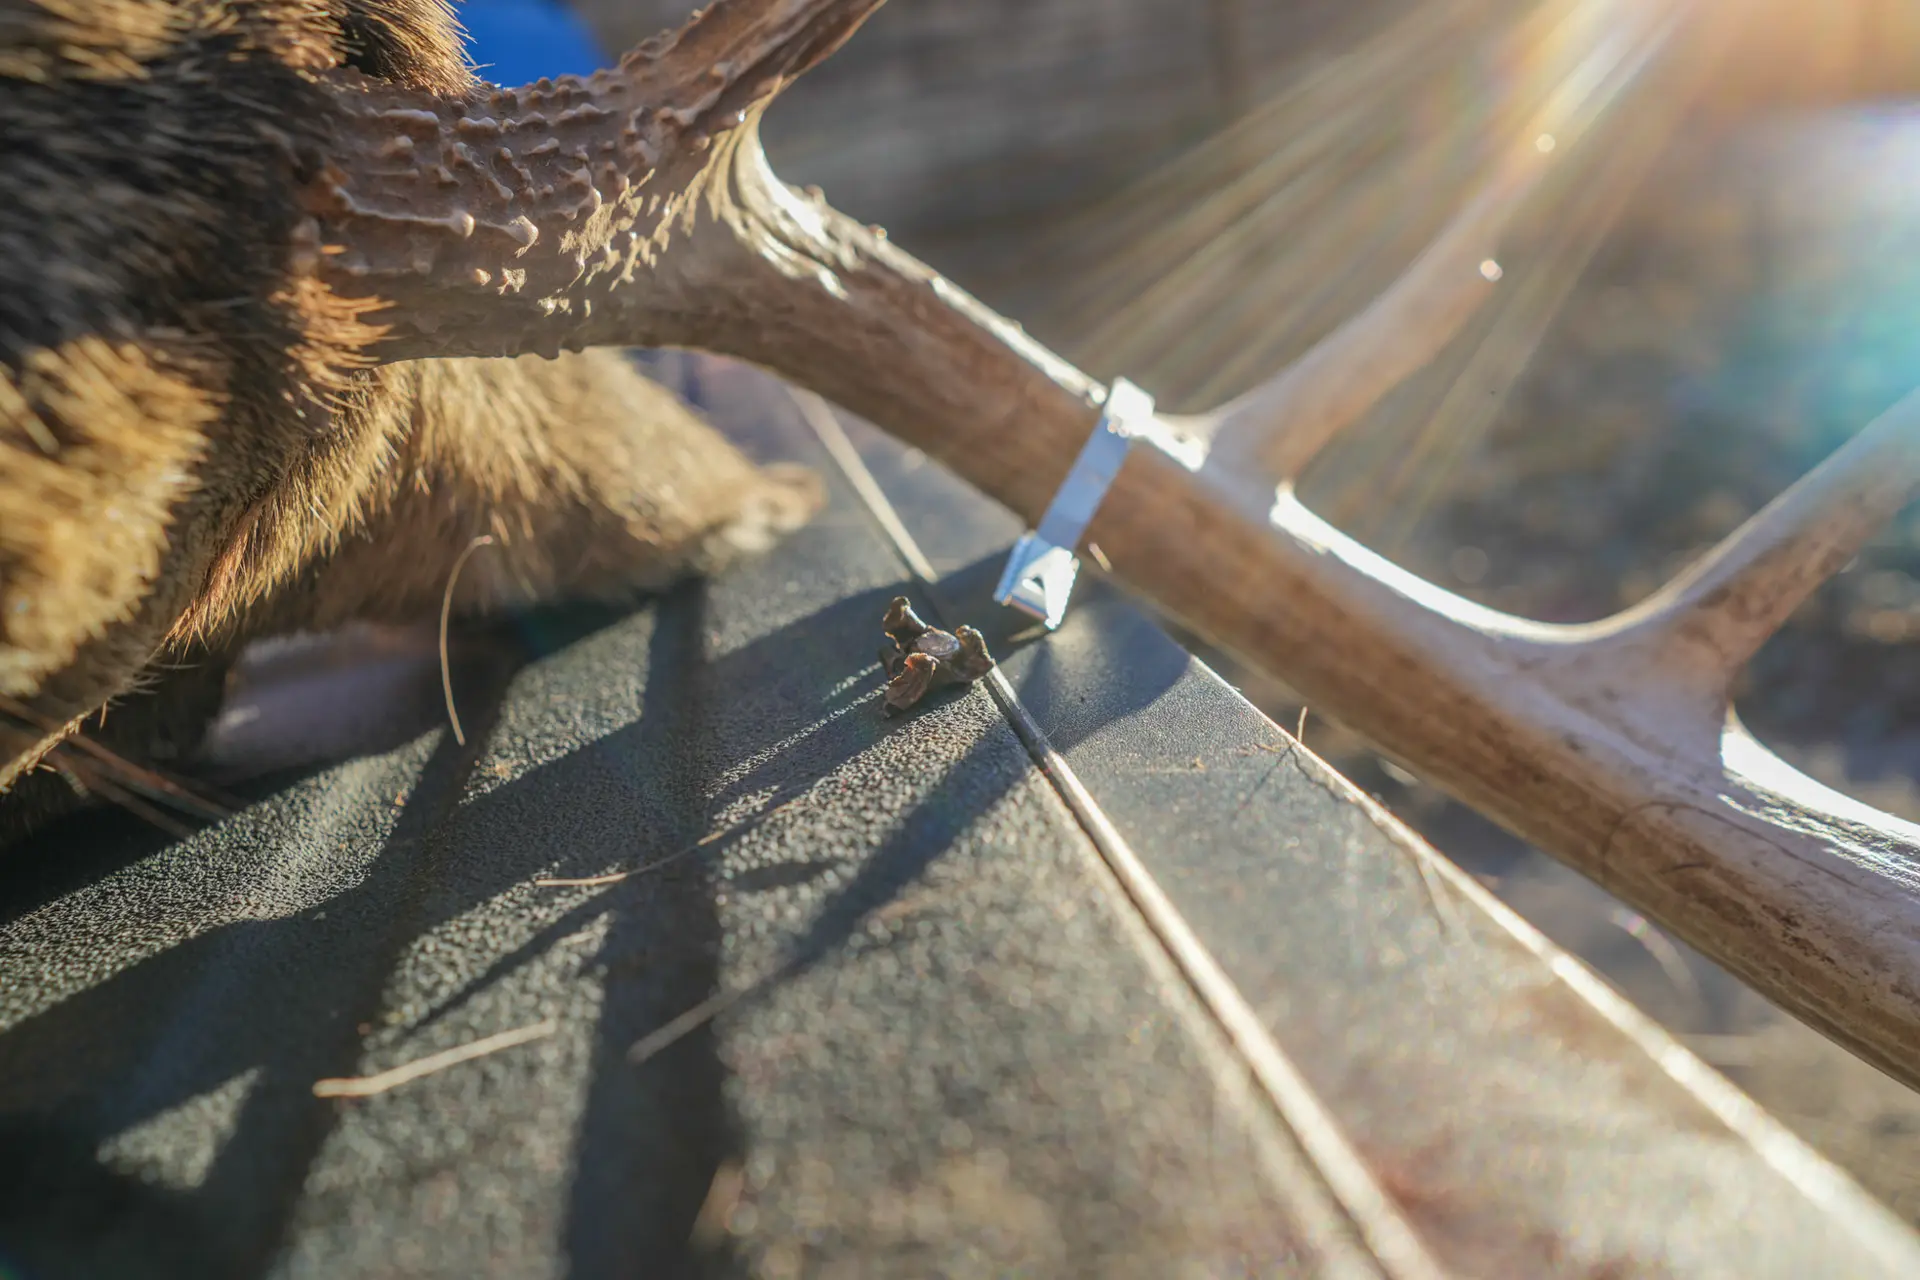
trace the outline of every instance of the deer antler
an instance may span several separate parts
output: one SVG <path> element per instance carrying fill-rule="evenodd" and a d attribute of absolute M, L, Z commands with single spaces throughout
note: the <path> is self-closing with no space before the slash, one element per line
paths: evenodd
<path fill-rule="evenodd" d="M 1285 480 L 1368 401 L 1435 350 L 1486 281 L 1467 275 L 1539 162 L 1521 155 L 1393 293 L 1279 380 L 1211 419 L 1223 446 L 1197 475 L 1150 449 L 1134 450 L 1089 529 L 1119 578 L 1204 636 L 1283 679 L 1417 772 L 1591 876 L 1833 1038 L 1910 1085 L 1920 1079 L 1920 829 L 1835 796 L 1764 751 L 1730 717 L 1727 687 L 1736 668 L 1812 589 L 1845 561 L 1920 482 L 1920 395 L 1897 407 L 1652 600 L 1614 620 L 1578 627 L 1540 625 L 1474 605 L 1392 566 L 1304 509 Z M 722 0 L 676 35 L 631 53 L 616 72 L 467 99 L 432 99 L 342 79 L 338 152 L 312 193 L 319 253 L 307 262 L 335 292 L 388 300 L 378 358 L 501 353 L 607 343 L 699 346 L 754 361 L 824 394 L 924 450 L 1030 521 L 1039 515 L 1092 429 L 1101 388 L 886 240 L 773 177 L 756 138 L 757 115 L 786 80 L 833 48 L 880 0 Z M 1663 44 L 1664 6 L 1628 0 L 1607 7 L 1616 60 L 1589 82 L 1600 95 Z M 1247 440 L 1279 464 L 1280 487 L 1245 466 Z"/>
<path fill-rule="evenodd" d="M 304 197 L 313 218 L 300 233 L 297 273 L 317 273 L 340 296 L 380 298 L 389 333 L 374 355 L 389 360 L 424 355 L 489 355 L 671 340 L 695 294 L 676 278 L 676 268 L 697 266 L 704 252 L 681 243 L 698 227 L 701 197 L 726 171 L 715 149 L 744 128 L 786 83 L 837 48 L 884 0 L 721 0 L 672 33 L 642 43 L 610 71 L 457 97 L 436 96 L 344 74 L 336 77 L 334 146 Z"/>

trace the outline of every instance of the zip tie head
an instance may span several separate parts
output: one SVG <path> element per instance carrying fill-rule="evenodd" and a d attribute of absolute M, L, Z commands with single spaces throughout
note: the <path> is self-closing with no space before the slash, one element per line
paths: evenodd
<path fill-rule="evenodd" d="M 1124 379 L 1117 379 L 1110 385 L 1101 417 L 1049 505 L 1037 529 L 1023 536 L 1014 546 L 995 592 L 995 600 L 1040 620 L 1048 630 L 1056 630 L 1062 620 L 1080 567 L 1074 551 L 1123 464 L 1134 438 L 1155 439 L 1154 401 L 1144 390 Z"/>

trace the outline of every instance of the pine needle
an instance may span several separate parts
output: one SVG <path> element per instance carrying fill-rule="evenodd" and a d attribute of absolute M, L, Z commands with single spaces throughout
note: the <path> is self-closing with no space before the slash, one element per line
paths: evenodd
<path fill-rule="evenodd" d="M 323 1098 L 359 1098 L 377 1095 L 459 1064 L 547 1037 L 557 1031 L 558 1023 L 553 1018 L 535 1024 L 496 1034 L 471 1043 L 428 1056 L 372 1076 L 322 1079 L 312 1085 L 313 1096 Z"/>

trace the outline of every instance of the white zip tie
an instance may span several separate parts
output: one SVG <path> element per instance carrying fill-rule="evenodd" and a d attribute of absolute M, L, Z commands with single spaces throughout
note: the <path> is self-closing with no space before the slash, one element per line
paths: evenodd
<path fill-rule="evenodd" d="M 1127 379 L 1117 379 L 1110 385 L 1100 418 L 1034 532 L 1022 536 L 1013 549 L 994 596 L 997 602 L 1017 609 L 1041 621 L 1049 631 L 1059 628 L 1080 567 L 1075 551 L 1136 439 L 1147 440 L 1190 470 L 1198 470 L 1206 450 L 1196 441 L 1169 438 L 1155 417 L 1153 397 Z"/>

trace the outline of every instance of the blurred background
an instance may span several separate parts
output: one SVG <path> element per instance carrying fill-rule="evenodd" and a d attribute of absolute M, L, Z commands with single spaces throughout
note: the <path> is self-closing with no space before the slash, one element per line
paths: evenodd
<path fill-rule="evenodd" d="M 1920 382 L 1920 7 L 1909 0 L 1698 0 L 1691 25 L 1573 136 L 1564 175 L 1534 193 L 1501 248 L 1503 291 L 1444 352 L 1317 460 L 1301 486 L 1309 506 L 1391 559 L 1474 600 L 1542 621 L 1593 620 L 1639 600 Z M 1098 376 L 1129 375 L 1174 409 L 1208 408 L 1270 374 L 1378 293 L 1485 178 L 1499 151 L 1606 42 L 1628 0 L 896 0 L 771 113 L 765 137 L 777 171 L 872 223 Z M 1307 707 L 1306 742 L 1911 1220 L 1920 1223 L 1920 1097 L 1852 1059 L 1598 889 L 1395 767 Z M 1834 789 L 1920 822 L 1920 515 L 1910 511 L 1804 608 L 1749 666 L 1737 709 L 1761 740 Z M 689 13 L 682 0 L 470 0 L 460 7 L 488 76 L 505 83 L 587 69 Z M 1200 650 L 1282 725 L 1298 722 L 1298 695 Z"/>

